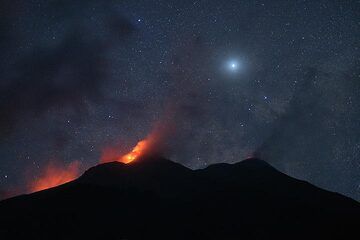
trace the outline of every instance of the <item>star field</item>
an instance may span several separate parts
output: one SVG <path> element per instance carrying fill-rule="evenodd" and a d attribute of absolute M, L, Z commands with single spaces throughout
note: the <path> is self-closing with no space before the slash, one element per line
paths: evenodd
<path fill-rule="evenodd" d="M 359 1 L 353 1 L 235 1 L 58 1 L 1 1 L 0 46 L 2 54 L 0 64 L 0 191 L 6 192 L 15 189 L 21 192 L 26 179 L 37 177 L 42 167 L 52 158 L 65 164 L 78 159 L 83 170 L 97 163 L 103 148 L 112 144 L 127 151 L 147 135 L 157 121 L 172 122 L 177 130 L 166 141 L 165 156 L 192 168 L 201 168 L 217 162 L 236 162 L 255 154 L 289 175 L 306 180 L 320 187 L 360 199 L 360 101 Z M 166 119 L 168 108 L 173 110 L 175 117 Z"/>

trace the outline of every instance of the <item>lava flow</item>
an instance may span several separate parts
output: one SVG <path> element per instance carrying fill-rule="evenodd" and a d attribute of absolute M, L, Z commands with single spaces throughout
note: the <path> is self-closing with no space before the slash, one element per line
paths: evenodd
<path fill-rule="evenodd" d="M 128 153 L 123 155 L 119 153 L 117 148 L 115 147 L 108 147 L 104 149 L 101 158 L 100 162 L 102 163 L 114 161 L 122 162 L 127 164 L 132 162 L 145 155 L 151 152 L 153 144 L 153 139 L 149 137 L 145 139 L 138 142 L 134 148 L 129 152 Z"/>
<path fill-rule="evenodd" d="M 164 140 L 170 135 L 173 130 L 172 125 L 168 124 L 163 124 L 159 123 L 155 125 L 150 134 L 144 139 L 138 142 L 134 148 L 129 152 L 125 154 L 120 154 L 119 147 L 111 147 L 107 146 L 103 151 L 100 159 L 100 163 L 115 161 L 122 162 L 127 164 L 137 160 L 142 157 L 156 154 L 164 150 Z"/>
<path fill-rule="evenodd" d="M 123 156 L 119 159 L 117 160 L 126 164 L 132 162 L 141 156 L 145 153 L 149 145 L 149 140 L 145 139 L 146 140 L 139 141 L 136 146 L 132 149 L 132 151 Z"/>

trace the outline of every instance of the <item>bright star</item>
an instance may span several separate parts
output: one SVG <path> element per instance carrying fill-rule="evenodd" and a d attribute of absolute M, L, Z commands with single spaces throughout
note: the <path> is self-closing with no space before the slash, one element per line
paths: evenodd
<path fill-rule="evenodd" d="M 233 72 L 237 71 L 237 69 L 238 71 L 240 67 L 240 63 L 236 60 L 232 60 L 228 62 L 228 69 Z"/>
<path fill-rule="evenodd" d="M 230 78 L 237 78 L 244 74 L 247 69 L 247 65 L 245 60 L 243 57 L 237 56 L 238 57 L 234 56 L 232 57 L 230 56 L 222 63 L 221 68 L 223 72 L 225 75 L 226 76 Z"/>

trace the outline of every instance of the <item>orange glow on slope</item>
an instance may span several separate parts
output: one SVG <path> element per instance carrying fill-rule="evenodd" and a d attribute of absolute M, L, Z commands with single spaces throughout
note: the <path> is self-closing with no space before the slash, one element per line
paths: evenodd
<path fill-rule="evenodd" d="M 149 145 L 149 140 L 145 140 L 139 141 L 136 146 L 132 149 L 132 151 L 123 156 L 119 159 L 117 160 L 119 161 L 127 164 L 135 160 L 146 153 L 150 144 Z"/>
<path fill-rule="evenodd" d="M 144 139 L 138 142 L 134 148 L 129 152 L 125 154 L 119 150 L 122 147 L 109 146 L 105 147 L 102 152 L 100 160 L 100 163 L 104 163 L 114 161 L 122 162 L 127 164 L 132 162 L 142 157 L 161 153 L 165 147 L 165 140 L 174 130 L 173 125 L 167 122 L 167 123 L 162 122 L 158 122 L 158 123 L 154 125 L 150 134 Z"/>
<path fill-rule="evenodd" d="M 79 163 L 78 161 L 74 161 L 67 166 L 65 167 L 61 167 L 52 162 L 50 162 L 38 179 L 33 182 L 29 185 L 29 188 L 30 192 L 34 192 L 39 191 L 60 185 L 71 181 L 78 177 L 79 173 Z"/>
<path fill-rule="evenodd" d="M 140 157 L 145 155 L 152 151 L 151 150 L 153 143 L 152 145 L 153 140 L 151 138 L 147 138 L 138 142 L 134 148 L 129 152 L 125 154 L 121 154 L 116 147 L 107 147 L 103 150 L 102 155 L 100 161 L 102 163 L 108 162 L 115 161 L 126 163 L 126 164 L 134 161 Z"/>
<path fill-rule="evenodd" d="M 160 127 L 155 127 L 151 133 L 144 139 L 138 142 L 134 148 L 129 152 L 125 154 L 121 154 L 117 147 L 107 147 L 103 150 L 100 162 L 102 163 L 114 161 L 122 162 L 127 164 L 132 162 L 142 157 L 147 155 L 151 155 L 157 153 L 162 150 L 162 143 L 165 135 L 167 134 L 168 128 Z"/>

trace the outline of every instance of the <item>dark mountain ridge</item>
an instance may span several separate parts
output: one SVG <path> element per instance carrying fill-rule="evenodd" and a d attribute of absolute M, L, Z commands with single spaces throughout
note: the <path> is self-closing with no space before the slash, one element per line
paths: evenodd
<path fill-rule="evenodd" d="M 280 172 L 264 161 L 257 159 L 249 159 L 233 164 L 214 164 L 204 169 L 192 170 L 181 165 L 163 158 L 153 157 L 139 160 L 130 164 L 114 162 L 99 165 L 91 168 L 76 180 L 54 188 L 5 200 L 0 202 L 0 235 L 9 239 L 180 239 L 334 239 L 344 239 L 358 233 L 360 214 L 360 203 L 336 193 L 323 190 L 303 181 L 292 178 Z"/>

